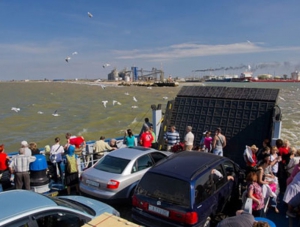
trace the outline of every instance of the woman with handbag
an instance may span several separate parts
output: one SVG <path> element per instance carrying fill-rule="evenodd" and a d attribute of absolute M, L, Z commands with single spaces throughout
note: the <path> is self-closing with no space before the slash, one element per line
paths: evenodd
<path fill-rule="evenodd" d="M 62 156 L 64 153 L 64 148 L 61 144 L 60 146 L 60 139 L 61 138 L 57 137 L 55 139 L 55 144 L 51 147 L 50 154 L 50 160 L 53 165 L 54 169 L 53 174 L 53 178 L 56 183 L 58 180 L 62 175 L 63 174 L 61 168 Z"/>

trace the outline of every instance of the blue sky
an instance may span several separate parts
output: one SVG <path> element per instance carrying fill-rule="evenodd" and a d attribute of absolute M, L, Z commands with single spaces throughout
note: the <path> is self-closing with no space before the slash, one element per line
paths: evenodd
<path fill-rule="evenodd" d="M 235 70 L 216 70 L 214 74 L 240 74 L 250 65 L 255 74 L 266 73 L 278 75 L 287 74 L 300 69 L 300 33 L 299 18 L 300 1 L 294 0 L 285 1 L 273 0 L 266 1 L 260 0 L 245 1 L 229 0 L 224 1 L 218 0 L 210 1 L 200 0 L 63 0 L 39 1 L 35 0 L 0 0 L 0 80 L 49 79 L 64 78 L 68 79 L 79 78 L 95 79 L 100 78 L 107 78 L 107 74 L 114 68 L 120 71 L 127 67 L 129 69 L 133 66 L 150 71 L 153 67 L 164 70 L 166 76 L 180 77 L 199 76 L 211 73 L 206 69 L 229 68 L 239 68 Z M 104 63 L 109 63 L 110 67 L 102 68 Z M 68 63 L 64 60 L 68 56 L 72 57 Z M 92 18 L 88 17 L 88 11 L 92 14 Z M 78 55 L 71 55 L 76 51 Z"/>

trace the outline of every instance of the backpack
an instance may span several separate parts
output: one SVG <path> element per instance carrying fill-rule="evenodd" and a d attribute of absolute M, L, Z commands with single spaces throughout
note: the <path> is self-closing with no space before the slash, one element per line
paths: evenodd
<path fill-rule="evenodd" d="M 74 173 L 78 172 L 77 169 L 77 162 L 74 154 L 73 156 L 66 155 L 67 161 L 67 172 L 70 173 Z"/>

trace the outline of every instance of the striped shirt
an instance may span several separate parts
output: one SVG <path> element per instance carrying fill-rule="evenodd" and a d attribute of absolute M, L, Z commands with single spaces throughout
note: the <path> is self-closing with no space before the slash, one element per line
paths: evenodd
<path fill-rule="evenodd" d="M 12 160 L 9 166 L 11 168 L 15 170 L 13 171 L 17 173 L 20 172 L 28 172 L 29 170 L 30 163 L 35 161 L 36 159 L 36 157 L 34 156 L 16 155 L 17 156 L 13 156 Z"/>
<path fill-rule="evenodd" d="M 169 131 L 164 134 L 164 139 L 167 140 L 168 146 L 172 146 L 180 142 L 180 140 L 179 133 L 177 131 L 171 132 L 173 131 Z"/>

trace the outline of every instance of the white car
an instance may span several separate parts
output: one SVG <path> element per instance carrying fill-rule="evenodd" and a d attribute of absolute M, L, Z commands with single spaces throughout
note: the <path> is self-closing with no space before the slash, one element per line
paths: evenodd
<path fill-rule="evenodd" d="M 163 151 L 159 151 L 154 149 L 141 147 L 136 147 L 130 148 L 126 147 L 115 150 L 107 154 L 90 168 L 81 173 L 79 188 L 82 193 L 110 203 L 120 201 L 131 201 L 131 197 L 138 182 L 145 173 L 149 169 L 156 163 L 174 153 Z"/>
<path fill-rule="evenodd" d="M 0 203 L 2 207 L 0 214 L 0 226 L 5 227 L 13 227 L 20 226 L 29 227 L 44 226 L 51 227 L 66 226 L 79 227 L 90 221 L 94 218 L 106 212 L 119 216 L 121 214 L 112 207 L 99 201 L 81 196 L 66 196 L 50 197 L 30 191 L 24 190 L 11 190 L 0 193 Z"/>

